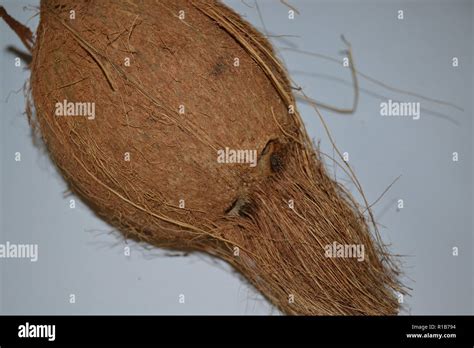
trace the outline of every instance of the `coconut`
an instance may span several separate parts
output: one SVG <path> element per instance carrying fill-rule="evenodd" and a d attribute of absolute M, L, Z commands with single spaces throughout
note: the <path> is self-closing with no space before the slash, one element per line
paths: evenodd
<path fill-rule="evenodd" d="M 98 215 L 121 231 L 126 236 L 161 248 L 205 252 L 227 261 L 282 312 L 289 314 L 318 315 L 378 315 L 395 314 L 400 310 L 396 294 L 404 290 L 398 279 L 400 271 L 352 195 L 328 175 L 319 151 L 309 139 L 297 109 L 289 77 L 267 39 L 231 9 L 216 1 L 167 0 L 155 1 L 94 1 L 52 0 L 40 2 L 40 22 L 32 50 L 31 89 L 36 115 L 31 121 L 40 134 L 52 158 L 73 192 L 80 196 Z"/>

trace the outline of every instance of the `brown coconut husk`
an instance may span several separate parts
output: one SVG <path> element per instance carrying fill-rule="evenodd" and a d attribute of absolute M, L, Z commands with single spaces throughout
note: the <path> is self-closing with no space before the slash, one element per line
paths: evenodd
<path fill-rule="evenodd" d="M 162 248 L 207 252 L 227 261 L 280 310 L 288 314 L 333 315 L 375 315 L 396 314 L 399 309 L 396 293 L 405 291 L 398 279 L 399 271 L 374 227 L 372 231 L 362 210 L 350 194 L 328 175 L 318 150 L 313 147 L 297 110 L 287 73 L 265 38 L 231 9 L 215 1 L 168 0 L 158 1 L 93 1 L 52 0 L 41 2 L 41 18 L 33 51 L 31 85 L 36 113 L 36 123 L 51 155 L 70 187 L 100 216 L 128 236 Z M 95 103 L 97 118 L 55 116 L 55 103 L 64 101 Z M 258 165 L 217 163 L 217 150 L 226 149 L 256 149 L 258 154 Z M 365 260 L 326 257 L 325 247 L 335 242 L 342 244 L 364 244 Z M 124 58 L 130 58 L 131 66 L 124 66 Z M 75 10 L 75 19 L 70 19 L 71 10 Z M 239 59 L 239 67 L 234 66 L 235 58 Z M 178 112 L 184 104 L 185 113 Z M 178 205 L 184 199 L 185 207 Z"/>

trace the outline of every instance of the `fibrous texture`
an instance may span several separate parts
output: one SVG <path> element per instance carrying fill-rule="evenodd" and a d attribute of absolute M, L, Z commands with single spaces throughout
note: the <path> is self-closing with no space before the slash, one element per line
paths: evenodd
<path fill-rule="evenodd" d="M 73 191 L 82 197 L 96 213 L 130 237 L 164 248 L 201 251 L 223 258 L 239 271 L 278 308 L 287 314 L 397 314 L 399 307 L 395 292 L 403 290 L 397 279 L 398 271 L 377 234 L 372 235 L 364 215 L 352 197 L 327 174 L 321 158 L 309 139 L 297 110 L 287 74 L 268 41 L 232 10 L 214 1 L 168 0 L 158 1 L 92 1 L 53 0 L 41 2 L 41 18 L 33 51 L 31 87 L 36 111 L 36 123 L 52 157 Z M 219 162 L 218 154 L 225 149 L 256 151 L 256 164 Z M 58 103 L 88 103 L 95 108 L 94 118 L 58 114 Z M 329 245 L 364 245 L 364 260 L 327 254 Z"/>

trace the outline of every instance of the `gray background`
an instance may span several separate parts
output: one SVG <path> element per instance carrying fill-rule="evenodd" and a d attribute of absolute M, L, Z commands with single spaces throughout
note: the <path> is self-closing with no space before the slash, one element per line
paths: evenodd
<path fill-rule="evenodd" d="M 361 96 L 358 111 L 353 115 L 345 116 L 322 110 L 339 148 L 350 153 L 350 160 L 370 202 L 374 201 L 399 174 L 403 176 L 374 208 L 385 241 L 390 242 L 394 253 L 402 254 L 407 285 L 414 289 L 405 301 L 407 308 L 402 314 L 473 314 L 473 210 L 472 191 L 473 149 L 472 145 L 473 49 L 473 1 L 320 1 L 288 0 L 302 13 L 291 21 L 287 18 L 288 9 L 278 1 L 258 1 L 265 26 L 259 18 L 254 1 L 225 1 L 261 30 L 273 35 L 292 35 L 271 39 L 276 47 L 293 47 L 343 59 L 339 52 L 345 48 L 339 36 L 343 33 L 352 44 L 356 68 L 393 86 L 452 102 L 461 107 L 464 111 L 396 93 L 361 78 Z M 1 89 L 0 94 L 0 172 L 1 178 L 0 243 L 39 243 L 39 261 L 33 264 L 28 260 L 0 259 L 0 314 L 274 314 L 278 313 L 225 264 L 202 255 L 183 257 L 167 257 L 164 252 L 128 242 L 132 249 L 130 258 L 124 256 L 123 249 L 127 242 L 79 202 L 74 210 L 69 208 L 69 197 L 63 196 L 66 186 L 44 153 L 33 146 L 24 111 L 24 97 L 20 91 L 30 72 L 13 65 L 14 56 L 4 49 L 9 45 L 24 46 L 1 21 L 0 50 Z M 281 55 L 294 79 L 312 97 L 339 106 L 350 106 L 353 93 L 348 69 L 329 61 L 282 50 Z M 423 109 L 420 120 L 381 117 L 379 113 L 380 98 L 408 101 L 420 101 Z M 38 19 L 33 8 L 22 9 L 26 5 L 38 5 L 35 1 L 1 1 L 12 16 L 36 29 Z M 332 149 L 313 110 L 302 103 L 300 108 L 311 137 L 321 141 L 322 150 L 332 155 Z M 453 56 L 459 57 L 460 66 L 454 69 L 450 63 Z M 397 212 L 396 202 L 402 197 L 406 207 Z M 451 162 L 453 151 L 459 152 L 460 162 Z M 14 154 L 18 150 L 22 155 L 22 162 L 14 162 Z M 459 257 L 451 256 L 454 245 L 460 248 Z M 404 9 L 405 20 L 397 20 L 397 12 Z M 70 293 L 76 295 L 76 304 L 68 303 Z M 185 305 L 178 302 L 179 293 L 186 296 Z"/>

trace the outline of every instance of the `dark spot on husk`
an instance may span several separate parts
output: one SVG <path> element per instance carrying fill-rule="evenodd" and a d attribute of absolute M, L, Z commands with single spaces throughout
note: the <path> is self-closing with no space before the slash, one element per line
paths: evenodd
<path fill-rule="evenodd" d="M 210 74 L 215 77 L 222 75 L 225 71 L 226 71 L 227 67 L 222 58 L 219 58 L 215 65 L 213 67 Z"/>
<path fill-rule="evenodd" d="M 272 139 L 267 142 L 259 157 L 259 165 L 264 176 L 265 175 L 271 175 L 271 173 L 278 173 L 283 170 L 285 161 L 284 160 L 286 151 L 284 145 L 277 139 Z"/>
<path fill-rule="evenodd" d="M 273 153 L 270 157 L 270 163 L 272 171 L 277 173 L 281 171 L 282 170 L 284 166 L 282 158 L 276 153 Z"/>
<path fill-rule="evenodd" d="M 232 203 L 230 207 L 226 209 L 225 214 L 229 216 L 236 216 L 247 217 L 251 216 L 253 212 L 255 209 L 255 207 L 247 198 L 243 197 L 239 197 Z"/>

